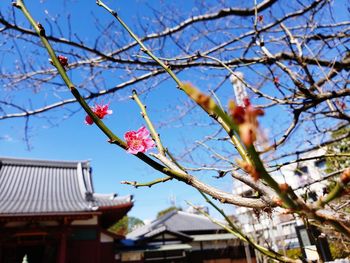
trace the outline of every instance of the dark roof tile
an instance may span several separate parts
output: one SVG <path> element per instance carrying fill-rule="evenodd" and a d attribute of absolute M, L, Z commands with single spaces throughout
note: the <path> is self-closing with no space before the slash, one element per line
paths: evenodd
<path fill-rule="evenodd" d="M 106 195 L 101 195 L 93 193 L 93 186 L 91 176 L 91 169 L 88 161 L 78 162 L 36 160 L 7 158 L 0 158 L 0 215 L 17 214 L 28 214 L 64 212 L 73 212 L 94 211 L 101 207 L 107 207 L 123 205 L 132 202 L 132 196 L 118 197 L 114 194 Z M 92 197 L 88 200 L 86 199 L 87 192 Z"/>

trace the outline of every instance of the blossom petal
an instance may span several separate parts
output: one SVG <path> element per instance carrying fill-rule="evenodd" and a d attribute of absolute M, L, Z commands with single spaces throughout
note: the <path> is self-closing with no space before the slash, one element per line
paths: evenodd
<path fill-rule="evenodd" d="M 140 152 L 144 153 L 146 150 L 146 149 L 143 145 L 139 144 L 141 145 L 136 145 L 138 146 L 133 145 L 130 147 L 129 147 L 127 151 L 130 153 L 135 154 L 139 153 Z"/>
<path fill-rule="evenodd" d="M 127 142 L 128 141 L 136 138 L 136 134 L 135 131 L 129 131 L 125 133 L 124 138 Z"/>
<path fill-rule="evenodd" d="M 143 143 L 146 149 L 150 149 L 150 148 L 154 147 L 155 143 L 154 142 L 151 138 L 146 138 L 148 139 L 143 140 Z"/>
<path fill-rule="evenodd" d="M 109 104 L 103 104 L 105 105 L 100 104 L 96 104 L 93 108 L 92 106 L 91 109 L 94 113 L 99 119 L 103 119 L 106 115 L 112 114 L 112 110 L 109 110 Z M 89 117 L 87 116 L 85 120 L 86 124 L 91 125 L 93 124 L 93 120 Z"/>
<path fill-rule="evenodd" d="M 137 151 L 140 152 L 145 153 L 147 149 L 142 145 L 140 145 L 137 147 Z"/>
<path fill-rule="evenodd" d="M 137 154 L 138 152 L 138 151 L 132 148 L 128 148 L 127 151 L 128 153 L 133 154 Z"/>
<path fill-rule="evenodd" d="M 150 134 L 150 133 L 145 126 L 142 126 L 142 127 L 138 129 L 136 133 L 139 138 L 147 138 Z"/>

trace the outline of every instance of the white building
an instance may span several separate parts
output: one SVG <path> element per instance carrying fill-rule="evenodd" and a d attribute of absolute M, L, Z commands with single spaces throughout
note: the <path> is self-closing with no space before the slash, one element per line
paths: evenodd
<path fill-rule="evenodd" d="M 257 211 L 243 207 L 236 208 L 236 217 L 241 224 L 242 228 L 245 233 L 249 234 L 264 244 L 268 243 L 274 250 L 287 250 L 291 248 L 299 247 L 295 226 L 303 223 L 297 218 L 295 218 L 291 215 L 282 214 L 280 209 L 275 209 L 271 214 L 261 211 Z M 325 193 L 327 184 L 325 168 L 326 168 L 326 162 L 324 157 L 325 149 L 321 149 L 314 151 L 300 155 L 298 159 L 303 161 L 295 163 L 292 162 L 281 167 L 280 171 L 271 174 L 278 183 L 287 183 L 294 189 L 299 196 L 303 196 L 308 201 L 313 201 Z M 252 189 L 243 183 L 236 181 L 233 188 L 233 193 L 245 196 L 249 196 L 253 194 Z"/>

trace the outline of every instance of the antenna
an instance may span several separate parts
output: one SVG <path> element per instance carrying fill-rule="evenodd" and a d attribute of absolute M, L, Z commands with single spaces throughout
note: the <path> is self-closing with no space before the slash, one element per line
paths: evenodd
<path fill-rule="evenodd" d="M 230 80 L 233 86 L 234 94 L 235 94 L 236 102 L 238 106 L 243 106 L 243 99 L 247 97 L 248 97 L 246 89 L 246 84 L 244 81 L 244 74 L 241 72 L 233 72 L 235 73 L 230 76 Z"/>
<path fill-rule="evenodd" d="M 171 206 L 176 207 L 176 197 L 172 192 L 169 196 L 169 202 Z"/>

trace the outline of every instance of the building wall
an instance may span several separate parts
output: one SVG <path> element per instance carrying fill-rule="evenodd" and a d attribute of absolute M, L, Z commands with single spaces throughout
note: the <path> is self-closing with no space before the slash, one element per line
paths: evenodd
<path fill-rule="evenodd" d="M 98 223 L 98 216 L 93 216 L 92 218 L 85 220 L 76 220 L 72 221 L 71 225 L 97 225 Z"/>
<path fill-rule="evenodd" d="M 63 227 L 56 221 L 41 221 L 28 223 L 24 221 L 20 222 L 10 222 L 0 229 L 0 263 L 23 262 L 19 261 L 27 253 L 33 253 L 29 256 L 36 259 L 41 258 L 37 263 L 41 263 L 41 259 L 44 258 L 43 262 L 56 262 L 62 249 L 61 247 L 64 242 L 61 237 L 66 236 L 65 247 L 67 263 L 78 263 L 82 262 L 95 263 L 110 263 L 115 262 L 114 257 L 114 242 L 113 238 L 101 232 L 99 227 L 97 217 L 87 220 L 84 225 L 84 220 L 75 220 L 70 226 Z M 46 261 L 45 257 L 50 254 L 54 258 Z"/>
<path fill-rule="evenodd" d="M 100 262 L 103 263 L 114 263 L 116 262 L 115 257 L 114 244 L 113 242 L 109 242 L 107 243 L 100 243 L 100 256 L 101 254 Z"/>
<path fill-rule="evenodd" d="M 192 242 L 188 244 L 192 246 L 192 249 L 188 250 L 179 249 L 177 250 L 148 251 L 139 250 L 123 252 L 119 254 L 116 254 L 118 259 L 117 262 L 137 263 L 146 262 L 173 263 L 177 262 L 186 263 L 195 263 L 214 262 L 221 263 L 230 262 L 234 263 L 247 262 L 245 251 L 245 247 L 240 243 L 235 242 L 235 246 L 230 246 L 227 241 L 217 240 L 205 241 L 200 246 L 200 242 Z M 255 263 L 254 252 L 251 248 L 251 257 L 252 263 Z"/>
<path fill-rule="evenodd" d="M 209 263 L 214 262 L 212 263 L 239 262 L 247 262 L 245 251 L 245 249 L 243 245 L 236 246 L 234 247 L 229 246 L 217 248 L 214 248 L 217 246 L 213 244 L 208 246 L 212 248 L 208 248 L 204 249 L 201 251 L 195 251 L 193 250 L 188 254 L 189 262 L 198 262 Z M 251 251 L 252 259 L 254 258 L 254 253 L 255 252 Z"/>
<path fill-rule="evenodd" d="M 295 226 L 299 223 L 292 218 L 286 218 L 285 215 L 281 215 L 281 209 L 275 209 L 275 212 L 271 214 L 261 213 L 257 216 L 250 208 L 240 207 L 236 209 L 236 217 L 240 223 L 245 233 L 249 233 L 258 240 L 267 240 L 270 245 L 276 250 L 293 248 L 299 245 L 298 244 L 295 230 Z M 293 163 L 282 167 L 278 173 L 271 174 L 278 183 L 288 183 L 293 189 L 300 188 L 295 192 L 299 195 L 304 194 L 306 190 L 309 192 L 314 190 L 318 197 L 323 195 L 323 190 L 327 184 L 326 180 L 312 184 L 307 187 L 301 187 L 315 181 L 320 180 L 326 176 L 325 169 L 325 163 L 319 162 L 323 159 L 314 159 L 303 162 Z M 233 188 L 233 193 L 243 195 L 247 193 L 251 188 L 239 182 L 236 182 Z M 325 153 L 325 149 L 321 149 L 301 155 L 300 158 L 308 158 L 317 156 L 321 156 Z"/>
<path fill-rule="evenodd" d="M 96 241 L 92 241 L 88 240 L 90 241 L 72 241 L 68 242 L 68 256 L 67 254 L 68 259 L 67 263 L 87 263 L 85 262 L 97 263 L 101 262 L 100 259 L 100 247 L 98 242 Z"/>

